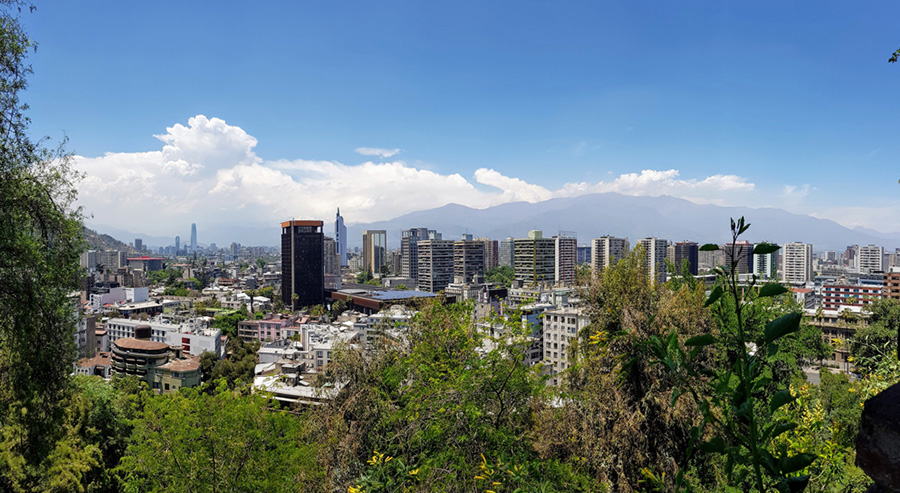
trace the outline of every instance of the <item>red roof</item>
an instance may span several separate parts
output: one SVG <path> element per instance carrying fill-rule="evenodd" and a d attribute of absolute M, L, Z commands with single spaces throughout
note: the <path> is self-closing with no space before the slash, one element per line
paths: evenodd
<path fill-rule="evenodd" d="M 129 261 L 135 260 L 133 261 L 142 260 L 163 260 L 163 258 L 159 257 L 140 256 L 142 257 L 127 258 L 128 262 Z"/>

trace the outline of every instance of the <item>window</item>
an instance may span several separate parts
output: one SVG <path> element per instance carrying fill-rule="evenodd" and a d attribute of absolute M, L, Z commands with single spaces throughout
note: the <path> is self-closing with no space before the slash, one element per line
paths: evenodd
<path fill-rule="evenodd" d="M 160 386 L 159 382 L 153 382 L 152 384 L 152 388 L 155 389 L 159 389 L 160 387 Z"/>
<path fill-rule="evenodd" d="M 170 386 L 167 382 L 164 386 L 166 391 L 170 390 Z"/>

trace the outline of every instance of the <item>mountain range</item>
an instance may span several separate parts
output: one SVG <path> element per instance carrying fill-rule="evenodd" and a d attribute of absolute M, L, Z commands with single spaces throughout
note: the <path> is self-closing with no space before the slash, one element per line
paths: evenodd
<path fill-rule="evenodd" d="M 449 204 L 438 208 L 410 213 L 390 220 L 347 226 L 350 247 L 361 244 L 362 232 L 368 229 L 383 229 L 388 231 L 388 248 L 399 247 L 401 231 L 413 227 L 426 227 L 437 230 L 446 239 L 457 239 L 465 233 L 497 239 L 526 236 L 529 230 L 542 230 L 546 238 L 563 231 L 576 233 L 579 245 L 588 245 L 591 238 L 607 235 L 630 238 L 632 245 L 638 239 L 651 236 L 677 241 L 691 240 L 701 243 L 723 243 L 730 240 L 730 218 L 744 217 L 752 225 L 742 238 L 752 242 L 767 241 L 781 244 L 796 241 L 813 244 L 815 250 L 843 250 L 851 244 L 876 244 L 891 250 L 900 245 L 900 234 L 880 232 L 862 228 L 849 229 L 831 220 L 796 214 L 774 208 L 726 207 L 708 204 L 702 205 L 670 196 L 648 197 L 629 196 L 616 193 L 599 193 L 567 198 L 558 198 L 536 203 L 520 202 L 508 203 L 484 209 L 475 209 L 456 204 Z M 325 228 L 327 233 L 332 232 L 334 226 Z"/>
<path fill-rule="evenodd" d="M 536 203 L 522 202 L 507 203 L 484 209 L 477 209 L 455 204 L 410 213 L 388 220 L 369 223 L 352 223 L 352 216 L 346 216 L 349 248 L 361 246 L 363 230 L 387 230 L 389 248 L 399 248 L 402 230 L 419 227 L 437 230 L 446 239 L 458 239 L 464 233 L 498 240 L 510 237 L 525 237 L 530 230 L 542 230 L 545 236 L 555 235 L 562 231 L 576 233 L 579 245 L 589 245 L 590 239 L 605 235 L 627 237 L 633 245 L 637 239 L 653 236 L 673 241 L 691 240 L 701 243 L 723 243 L 730 240 L 729 219 L 743 217 L 752 225 L 743 238 L 752 242 L 767 241 L 781 244 L 796 241 L 813 244 L 814 249 L 843 251 L 848 245 L 880 245 L 891 251 L 900 246 L 900 233 L 886 233 L 864 228 L 847 228 L 831 220 L 796 214 L 777 208 L 726 207 L 709 204 L 702 205 L 669 196 L 629 196 L 611 192 L 552 199 Z M 247 245 L 280 246 L 280 231 L 276 220 L 271 226 L 254 224 L 221 227 L 200 225 L 200 245 L 207 245 L 209 238 L 223 248 L 234 241 Z M 141 237 L 145 245 L 164 246 L 174 244 L 173 237 L 151 236 L 98 225 L 91 225 L 97 230 L 128 242 Z M 325 220 L 325 235 L 334 235 L 334 218 L 328 216 Z M 187 234 L 182 234 L 182 244 L 187 240 Z"/>

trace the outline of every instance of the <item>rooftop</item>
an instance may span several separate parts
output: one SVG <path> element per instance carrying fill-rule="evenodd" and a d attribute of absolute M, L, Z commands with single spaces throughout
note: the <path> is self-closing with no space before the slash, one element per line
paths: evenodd
<path fill-rule="evenodd" d="M 176 359 L 160 366 L 160 368 L 167 369 L 174 372 L 181 372 L 194 371 L 200 368 L 200 357 L 192 357 L 194 358 Z"/>
<path fill-rule="evenodd" d="M 131 338 L 122 338 L 113 342 L 114 345 L 122 349 L 132 349 L 150 351 L 154 351 L 167 350 L 169 346 L 164 343 L 147 340 Z"/>

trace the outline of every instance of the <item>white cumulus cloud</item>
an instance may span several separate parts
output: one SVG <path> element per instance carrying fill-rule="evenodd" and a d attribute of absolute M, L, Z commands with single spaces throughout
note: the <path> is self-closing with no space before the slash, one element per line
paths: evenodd
<path fill-rule="evenodd" d="M 703 178 L 680 178 L 678 170 L 648 170 L 623 174 L 608 181 L 569 183 L 555 190 L 506 175 L 494 169 L 480 168 L 470 178 L 457 173 L 445 174 L 411 165 L 401 160 L 347 164 L 335 161 L 289 160 L 263 160 L 253 152 L 258 141 L 242 129 L 217 118 L 197 115 L 184 124 L 174 124 L 157 137 L 162 144 L 159 149 L 133 153 L 109 153 L 96 157 L 75 156 L 75 163 L 87 176 L 79 185 L 79 202 L 96 223 L 156 235 L 168 235 L 179 225 L 192 222 L 203 223 L 207 229 L 232 226 L 268 227 L 288 218 L 332 218 L 336 207 L 352 222 L 367 222 L 392 218 L 407 213 L 454 203 L 480 208 L 516 201 L 538 202 L 554 198 L 601 192 L 615 192 L 632 195 L 674 195 L 698 202 L 727 203 L 735 193 L 754 191 L 754 184 L 736 175 L 716 175 Z M 397 154 L 397 149 L 359 148 L 358 153 L 386 158 Z"/>

